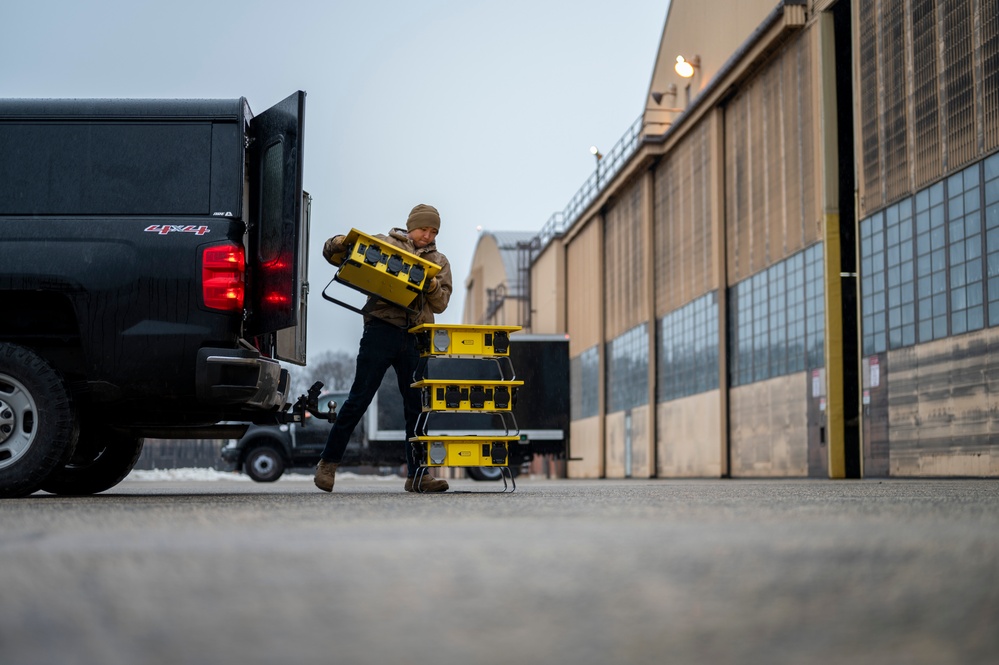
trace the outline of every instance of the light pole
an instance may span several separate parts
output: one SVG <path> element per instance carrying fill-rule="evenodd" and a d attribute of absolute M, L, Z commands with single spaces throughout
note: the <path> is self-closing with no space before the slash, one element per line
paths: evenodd
<path fill-rule="evenodd" d="M 595 155 L 596 163 L 596 187 L 599 188 L 600 184 L 600 165 L 603 155 L 595 145 L 591 145 L 590 150 L 591 154 Z"/>

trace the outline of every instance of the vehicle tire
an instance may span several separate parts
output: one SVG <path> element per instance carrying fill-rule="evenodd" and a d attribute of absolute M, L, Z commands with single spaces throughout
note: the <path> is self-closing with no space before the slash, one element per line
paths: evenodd
<path fill-rule="evenodd" d="M 502 479 L 501 467 L 467 467 L 466 471 L 469 477 L 478 481 L 498 481 Z M 513 477 L 517 477 L 520 473 L 520 466 L 509 467 Z"/>
<path fill-rule="evenodd" d="M 91 425 L 85 422 L 82 426 L 75 452 L 65 465 L 55 470 L 41 486 L 44 491 L 60 495 L 90 495 L 104 491 L 120 483 L 132 470 L 142 451 L 144 440 L 125 431 L 101 424 Z"/>
<path fill-rule="evenodd" d="M 244 463 L 244 472 L 253 480 L 259 482 L 273 482 L 282 476 L 285 469 L 285 462 L 279 450 L 271 445 L 261 445 L 254 448 L 248 453 Z"/>
<path fill-rule="evenodd" d="M 78 430 L 75 409 L 63 378 L 45 360 L 26 348 L 7 343 L 0 343 L 0 498 L 27 496 L 38 490 L 50 473 L 71 455 L 77 442 Z"/>

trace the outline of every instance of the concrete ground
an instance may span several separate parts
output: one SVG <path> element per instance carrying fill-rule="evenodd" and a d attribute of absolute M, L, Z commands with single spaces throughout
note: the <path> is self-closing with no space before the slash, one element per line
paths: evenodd
<path fill-rule="evenodd" d="M 999 480 L 616 480 L 566 481 L 519 478 L 515 494 L 491 493 L 498 485 L 453 480 L 455 491 L 440 495 L 406 494 L 399 478 L 351 477 L 339 479 L 333 494 L 321 493 L 300 477 L 265 486 L 244 481 L 178 482 L 127 481 L 102 495 L 80 498 L 44 495 L 0 502 L 0 660 L 7 665 L 258 663 L 580 663 L 741 663 L 962 664 L 999 662 Z"/>

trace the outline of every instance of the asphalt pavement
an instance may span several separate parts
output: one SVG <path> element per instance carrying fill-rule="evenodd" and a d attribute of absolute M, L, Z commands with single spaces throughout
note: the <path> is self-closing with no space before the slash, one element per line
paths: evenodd
<path fill-rule="evenodd" d="M 78 498 L 44 495 L 0 502 L 0 659 L 5 665 L 362 663 L 519 664 L 733 663 L 970 664 L 999 663 L 999 480 L 551 480 L 519 478 L 516 493 L 495 493 L 501 484 L 459 481 L 443 496 L 404 493 L 401 478 L 340 477 L 332 495 L 317 491 L 308 480 L 286 479 L 267 485 L 241 481 L 125 482 L 102 495 Z"/>

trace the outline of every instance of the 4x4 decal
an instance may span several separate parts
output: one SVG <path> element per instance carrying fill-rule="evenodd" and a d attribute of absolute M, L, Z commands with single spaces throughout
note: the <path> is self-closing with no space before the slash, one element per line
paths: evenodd
<path fill-rule="evenodd" d="M 161 225 L 156 224 L 148 226 L 144 230 L 145 232 L 156 233 L 163 235 L 173 232 L 188 233 L 193 233 L 200 236 L 204 235 L 210 232 L 210 228 L 205 225 Z"/>

